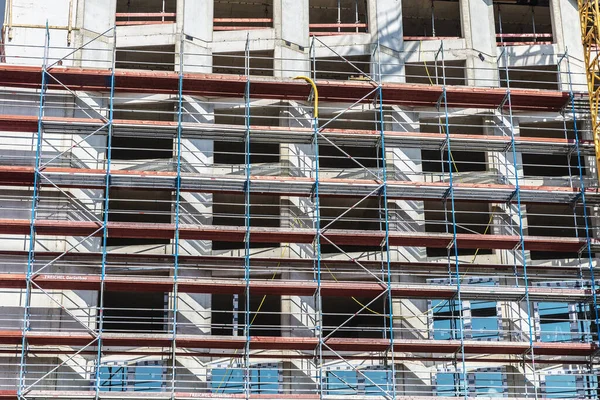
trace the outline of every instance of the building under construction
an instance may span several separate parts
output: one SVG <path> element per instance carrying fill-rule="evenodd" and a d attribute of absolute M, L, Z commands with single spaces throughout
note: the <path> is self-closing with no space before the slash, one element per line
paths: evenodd
<path fill-rule="evenodd" d="M 590 57 L 582 44 L 578 4 L 573 0 L 5 0 L 0 61 L 0 399 L 426 399 L 436 397 L 599 399 L 598 288 L 596 277 L 600 247 L 600 197 L 594 135 L 596 115 L 590 107 L 586 68 Z"/>

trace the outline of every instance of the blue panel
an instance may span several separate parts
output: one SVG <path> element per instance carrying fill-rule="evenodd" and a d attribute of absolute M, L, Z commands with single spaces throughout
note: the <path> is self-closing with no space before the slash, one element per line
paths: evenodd
<path fill-rule="evenodd" d="M 251 393 L 275 394 L 279 393 L 279 370 L 276 368 L 260 368 L 258 369 L 253 369 L 251 372 Z"/>
<path fill-rule="evenodd" d="M 327 394 L 332 395 L 356 395 L 358 390 L 358 380 L 356 371 L 352 370 L 351 371 L 345 370 L 340 370 L 338 371 L 327 371 L 326 380 L 327 378 Z"/>
<path fill-rule="evenodd" d="M 237 368 L 219 369 L 212 369 L 211 392 L 216 393 L 222 393 L 231 394 L 244 392 L 244 370 Z"/>
<path fill-rule="evenodd" d="M 365 379 L 365 395 L 385 395 L 390 389 L 391 382 L 390 375 L 390 371 L 384 370 L 362 370 L 361 372 L 367 377 L 372 381 L 370 381 Z"/>
<path fill-rule="evenodd" d="M 141 366 L 129 367 L 134 369 L 134 377 L 133 390 L 135 391 L 158 392 L 162 390 L 162 380 L 163 370 L 162 366 L 156 365 L 150 366 Z"/>
<path fill-rule="evenodd" d="M 438 373 L 436 377 L 436 392 L 437 396 L 446 397 L 455 397 L 462 392 L 463 384 L 462 378 L 462 374 L 458 373 Z"/>
<path fill-rule="evenodd" d="M 437 319 L 433 321 L 434 339 L 436 340 L 449 340 L 454 338 L 451 319 Z"/>
<path fill-rule="evenodd" d="M 123 392 L 127 390 L 127 368 L 123 366 L 101 366 L 99 371 L 100 383 L 100 391 L 109 391 Z"/>
<path fill-rule="evenodd" d="M 498 338 L 499 324 L 498 317 L 494 316 L 495 317 L 473 317 L 471 322 L 472 324 L 472 338 Z"/>
<path fill-rule="evenodd" d="M 476 387 L 475 389 L 477 396 L 490 397 L 503 397 L 504 390 L 503 379 L 503 374 L 500 372 L 475 372 L 475 383 Z"/>
<path fill-rule="evenodd" d="M 545 379 L 546 384 L 545 389 L 547 398 L 572 398 L 577 397 L 576 380 L 576 375 L 566 375 L 547 375 Z"/>

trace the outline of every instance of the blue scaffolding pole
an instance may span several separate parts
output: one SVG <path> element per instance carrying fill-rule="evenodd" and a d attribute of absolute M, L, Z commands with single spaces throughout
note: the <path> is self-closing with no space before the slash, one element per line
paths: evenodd
<path fill-rule="evenodd" d="M 172 300 L 173 302 L 172 349 L 171 396 L 175 400 L 177 368 L 176 359 L 177 352 L 178 290 L 179 262 L 180 226 L 181 188 L 181 156 L 182 148 L 181 144 L 182 138 L 183 93 L 184 69 L 183 55 L 184 37 L 182 32 L 180 41 L 179 58 L 178 94 L 177 129 L 176 157 L 177 157 L 176 171 L 175 210 L 174 255 L 173 286 Z"/>
<path fill-rule="evenodd" d="M 106 270 L 107 256 L 108 225 L 109 215 L 109 207 L 111 179 L 112 140 L 113 128 L 114 106 L 115 83 L 116 53 L 116 27 L 113 30 L 113 41 L 112 60 L 110 80 L 110 90 L 107 129 L 106 165 L 104 195 L 102 236 L 101 251 L 102 255 L 101 260 L 101 275 L 99 299 L 99 304 L 97 312 L 98 324 L 97 349 L 95 377 L 95 398 L 100 399 L 101 377 L 100 372 L 102 361 L 102 339 L 104 324 L 104 301 Z"/>
<path fill-rule="evenodd" d="M 249 44 L 249 34 L 246 39 L 245 56 L 245 71 L 246 79 L 244 99 L 245 123 L 245 136 L 244 140 L 245 148 L 245 181 L 244 185 L 245 207 L 245 228 L 244 245 L 245 249 L 244 258 L 245 301 L 245 313 L 244 334 L 245 338 L 244 355 L 244 392 L 246 400 L 250 399 L 251 390 L 250 351 L 250 327 L 251 322 L 250 317 L 250 233 L 251 213 L 250 200 L 251 169 L 250 138 L 250 67 Z"/>
<path fill-rule="evenodd" d="M 47 67 L 50 35 L 48 25 L 48 21 L 46 21 L 44 52 L 42 67 L 41 87 L 40 88 L 35 161 L 33 192 L 31 200 L 30 225 L 26 278 L 25 299 L 23 321 L 19 376 L 19 386 L 17 392 L 19 398 L 25 398 L 26 376 L 27 372 L 26 368 L 28 351 L 28 342 L 26 334 L 30 329 L 30 314 L 33 270 L 35 261 L 35 252 L 36 230 L 35 223 L 37 215 L 37 207 L 39 200 L 39 195 L 41 182 L 40 169 L 42 153 L 43 129 L 43 121 L 45 101 L 45 96 L 47 85 Z"/>
<path fill-rule="evenodd" d="M 383 261 L 386 283 L 388 315 L 388 331 L 390 344 L 389 349 L 389 354 L 391 354 L 391 398 L 396 400 L 396 368 L 395 364 L 394 319 L 392 292 L 391 258 L 389 240 L 389 210 L 387 192 L 387 164 L 385 138 L 382 87 L 381 56 L 380 44 L 378 39 L 377 45 L 378 59 L 377 65 L 378 71 L 378 89 L 376 93 L 376 100 L 378 108 L 380 145 L 382 167 L 381 172 L 382 185 L 379 195 L 380 205 L 380 216 L 383 210 L 385 236 L 381 246 L 385 253 L 385 257 Z M 386 396 L 389 392 L 389 387 L 386 387 Z M 381 207 L 381 202 L 383 202 L 383 207 Z"/>
<path fill-rule="evenodd" d="M 317 378 L 317 388 L 320 400 L 325 395 L 326 379 L 323 373 L 323 318 L 322 307 L 321 284 L 322 275 L 321 270 L 321 218 L 319 190 L 320 180 L 319 141 L 319 124 L 318 105 L 316 102 L 313 111 L 313 117 L 312 124 L 313 130 L 312 145 L 314 157 L 314 184 L 312 193 L 313 197 L 314 215 L 314 228 L 316 232 L 313 244 L 314 248 L 314 259 L 313 272 L 317 285 L 315 293 L 315 333 L 318 339 L 318 344 L 316 350 L 315 358 Z M 317 78 L 315 37 L 313 36 L 310 49 L 311 55 L 311 78 L 315 83 Z M 312 95 L 317 96 L 317 92 Z"/>
<path fill-rule="evenodd" d="M 569 103 L 571 110 L 573 119 L 575 148 L 577 159 L 578 174 L 580 183 L 580 193 L 578 197 L 581 201 L 583 211 L 583 218 L 585 229 L 586 244 L 584 250 L 587 254 L 590 277 L 590 282 L 592 297 L 592 314 L 595 320 L 596 332 L 596 344 L 600 347 L 600 332 L 597 331 L 600 329 L 600 319 L 598 305 L 598 288 L 595 277 L 593 257 L 591 242 L 592 237 L 586 199 L 586 190 L 584 176 L 584 168 L 582 164 L 581 156 L 577 115 L 575 104 L 571 71 L 570 62 L 567 49 L 563 58 L 565 58 L 567 63 L 567 71 L 569 90 Z M 594 374 L 593 363 L 592 362 L 590 374 Z M 591 331 L 591 341 L 595 340 Z M 560 69 L 561 62 L 559 61 L 558 65 Z M 576 232 L 578 227 L 576 222 Z"/>
<path fill-rule="evenodd" d="M 534 398 L 537 399 L 539 395 L 537 380 L 535 369 L 534 334 L 533 325 L 531 315 L 531 305 L 529 291 L 529 280 L 527 270 L 527 263 L 524 234 L 522 208 L 520 186 L 520 182 L 515 141 L 515 134 L 511 95 L 509 71 L 508 64 L 509 64 L 508 55 L 504 48 L 500 57 L 504 57 L 504 67 L 506 79 L 506 93 L 498 108 L 501 118 L 506 105 L 508 108 L 508 123 L 510 130 L 510 143 L 505 152 L 511 151 L 514 173 L 514 183 L 515 189 L 508 202 L 508 207 L 511 208 L 512 201 L 516 200 L 517 213 L 518 219 L 519 243 L 513 250 L 513 259 L 515 271 L 517 271 L 517 257 L 516 253 L 520 250 L 522 260 L 523 274 L 523 283 L 524 283 L 527 318 L 529 342 L 529 350 L 533 372 L 533 378 Z M 523 355 L 525 362 L 526 353 Z M 527 385 L 525 387 L 527 391 Z"/>
<path fill-rule="evenodd" d="M 449 187 L 443 200 L 446 204 L 449 198 L 451 207 L 450 212 L 452 227 L 452 241 L 449 245 L 448 250 L 448 270 L 451 270 L 450 252 L 453 251 L 455 267 L 454 272 L 454 278 L 456 281 L 456 301 L 458 305 L 459 320 L 458 329 L 460 344 L 461 368 L 459 381 L 462 388 L 464 399 L 468 398 L 468 387 L 466 365 L 464 347 L 464 319 L 462 303 L 459 251 L 457 243 L 457 229 L 455 209 L 454 181 L 451 144 L 449 129 L 449 117 L 447 99 L 447 88 L 445 63 L 444 54 L 444 44 L 441 40 L 441 44 L 435 58 L 437 63 L 438 56 L 441 56 L 442 80 L 442 93 L 437 103 L 438 111 L 443 104 L 444 116 L 445 142 L 448 160 L 447 160 L 449 179 Z M 452 307 L 455 301 L 450 301 Z"/>

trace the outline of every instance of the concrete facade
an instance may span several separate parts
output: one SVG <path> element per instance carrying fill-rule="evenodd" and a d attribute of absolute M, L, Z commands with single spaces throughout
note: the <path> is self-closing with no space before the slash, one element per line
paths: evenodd
<path fill-rule="evenodd" d="M 94 234 L 77 236 L 33 228 L 28 235 L 0 227 L 0 392 L 11 398 L 196 398 L 430 398 L 436 396 L 538 398 L 598 398 L 598 317 L 595 246 L 588 253 L 585 240 L 595 245 L 598 205 L 592 192 L 585 204 L 578 191 L 598 187 L 587 110 L 580 105 L 551 109 L 540 107 L 547 94 L 574 91 L 582 99 L 587 91 L 576 0 L 540 0 L 535 6 L 485 0 L 428 1 L 414 0 L 270 0 L 265 2 L 190 0 L 10 0 L 5 6 L 2 67 L 49 67 L 48 78 L 71 67 L 88 71 L 125 70 L 148 78 L 145 90 L 125 89 L 111 94 L 109 78 L 104 91 L 54 82 L 44 92 L 32 85 L 7 83 L 0 90 L 0 170 L 0 221 L 13 221 L 61 221 L 72 224 L 99 223 Z M 318 85 L 371 85 L 369 100 L 332 95 L 320 103 L 318 120 L 314 118 L 314 97 L 299 100 L 280 92 L 264 96 L 227 93 L 225 80 L 232 76 L 251 85 L 269 82 L 282 85 L 297 76 L 313 77 Z M 429 89 L 443 87 L 506 90 L 495 106 L 424 101 Z M 426 237 L 418 244 L 392 243 L 387 235 L 380 244 L 330 240 L 327 231 Z M 172 224 L 174 237 L 102 234 L 112 222 L 157 231 Z M 381 85 L 421 90 L 411 104 L 377 98 Z M 544 246 L 499 243 L 461 246 L 468 235 L 479 238 L 537 238 Z M 185 236 L 184 230 L 237 228 L 244 238 Z M 203 74 L 223 84 L 210 95 L 193 93 L 188 84 Z M 320 232 L 319 240 L 295 242 L 293 235 L 255 239 L 263 232 Z M 531 90 L 532 106 L 512 109 L 510 93 Z M 18 184 L 14 167 L 33 168 L 38 183 Z M 388 185 L 401 184 L 407 191 L 419 186 L 421 193 L 386 197 Z M 159 78 L 181 73 L 180 87 L 162 91 Z M 70 283 L 98 278 L 99 288 L 69 283 L 43 285 L 52 276 Z M 282 183 L 313 184 L 309 191 L 278 189 Z M 339 185 L 333 195 L 318 195 L 320 182 Z M 191 191 L 167 184 L 185 179 L 198 181 Z M 248 176 L 271 180 L 261 189 L 243 180 Z M 575 251 L 558 251 L 561 242 L 583 242 Z M 86 183 L 94 173 L 108 181 L 105 187 Z M 15 121 L 31 116 L 35 129 L 22 128 Z M 539 198 L 521 201 L 521 189 L 539 193 Z M 71 341 L 77 334 L 92 334 L 89 344 Z M 444 235 L 452 238 L 447 247 L 431 244 Z M 214 340 L 204 347 L 188 345 L 199 338 Z M 116 339 L 119 335 L 139 337 L 139 344 Z M 434 199 L 426 193 L 436 188 L 449 188 Z M 228 182 L 242 182 L 243 191 L 227 189 Z M 507 191 L 506 202 L 489 197 L 502 190 Z M 59 337 L 53 344 L 29 336 Z M 380 285 L 377 295 L 359 284 Z M 64 175 L 76 176 L 79 182 L 65 185 Z M 350 340 L 346 347 L 334 347 L 335 339 Z M 297 289 L 315 284 L 314 295 Z M 471 197 L 459 194 L 461 187 L 472 188 Z M 377 186 L 363 194 L 364 181 Z M 557 196 L 573 191 L 572 202 Z M 298 343 L 316 339 L 312 349 Z M 158 282 L 175 282 L 167 291 Z"/>

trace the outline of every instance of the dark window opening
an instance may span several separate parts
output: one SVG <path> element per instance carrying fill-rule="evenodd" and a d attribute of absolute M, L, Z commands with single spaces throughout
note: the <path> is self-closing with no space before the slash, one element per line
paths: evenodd
<path fill-rule="evenodd" d="M 583 209 L 579 206 L 576 210 L 576 218 L 574 217 L 572 208 L 568 205 L 562 206 L 558 206 L 538 204 L 529 204 L 526 206 L 527 218 L 527 235 L 532 236 L 561 237 L 570 238 L 577 237 L 586 238 L 585 223 L 583 216 Z M 529 251 L 532 260 L 562 259 L 567 258 L 577 259 L 579 256 L 577 252 L 534 251 L 533 251 Z M 587 258 L 588 254 L 585 252 L 581 254 L 581 258 Z"/>
<path fill-rule="evenodd" d="M 118 48 L 116 52 L 116 68 L 121 69 L 154 70 L 157 71 L 174 71 L 175 61 L 175 47 L 171 45 L 165 46 L 151 46 L 122 48 Z"/>
<path fill-rule="evenodd" d="M 465 61 L 445 61 L 443 68 L 440 62 L 436 63 L 432 62 L 406 63 L 405 65 L 406 83 L 433 85 L 440 85 L 444 84 L 444 73 L 446 85 L 463 86 L 466 84 L 465 75 Z"/>
<path fill-rule="evenodd" d="M 168 23 L 174 23 L 177 4 L 177 0 L 117 0 L 116 9 L 116 26 L 144 25 Z"/>
<path fill-rule="evenodd" d="M 215 193 L 213 196 L 213 225 L 245 227 L 245 202 L 244 195 L 236 194 L 231 194 Z M 280 227 L 280 196 L 251 194 L 250 199 L 250 227 Z M 225 250 L 244 249 L 246 245 L 242 242 L 213 241 L 213 250 Z M 251 242 L 250 248 L 280 247 L 280 243 L 273 243 Z"/>
<path fill-rule="evenodd" d="M 212 294 L 211 335 L 240 336 L 244 336 L 244 327 L 246 320 L 246 298 L 245 294 L 234 295 L 222 294 Z M 250 295 L 250 336 L 281 336 L 281 300 L 280 296 L 270 295 L 266 296 L 263 301 L 263 295 Z"/>
<path fill-rule="evenodd" d="M 457 234 L 486 234 L 488 235 L 492 233 L 489 205 L 485 203 L 471 202 L 455 202 L 454 205 L 455 210 L 454 214 Z M 449 201 L 445 211 L 443 202 L 435 201 L 425 201 L 425 228 L 426 232 L 439 233 L 453 233 L 452 221 L 452 209 Z M 445 257 L 449 254 L 454 256 L 454 249 L 438 248 L 427 247 L 427 257 Z M 476 255 L 492 254 L 494 250 L 488 249 L 461 248 L 459 245 L 458 250 L 459 255 Z"/>
<path fill-rule="evenodd" d="M 320 200 L 320 227 L 335 230 L 342 230 L 377 231 L 383 229 L 381 224 L 379 202 L 378 198 L 368 198 L 356 205 L 360 198 L 336 198 L 322 197 Z M 321 253 L 340 253 L 340 249 L 346 252 L 372 252 L 385 250 L 385 247 L 364 245 L 363 246 L 340 244 L 333 245 L 324 239 L 321 239 Z"/>
<path fill-rule="evenodd" d="M 245 65 L 246 61 L 244 52 L 233 52 L 229 53 L 215 53 L 213 56 L 213 73 L 218 74 L 223 74 L 246 75 Z M 250 52 L 249 69 L 249 75 L 266 76 L 273 76 L 274 72 L 274 51 L 255 51 Z"/>
<path fill-rule="evenodd" d="M 273 26 L 273 0 L 262 0 L 258 3 L 220 0 L 214 1 L 214 31 L 242 30 L 247 29 L 269 28 Z"/>
<path fill-rule="evenodd" d="M 510 87 L 513 88 L 534 89 L 555 90 L 559 90 L 559 77 L 557 67 L 556 65 L 542 66 L 529 66 L 518 67 L 508 67 L 508 78 L 510 81 Z M 502 67 L 499 69 L 500 77 L 501 87 L 508 87 L 506 68 Z"/>
<path fill-rule="evenodd" d="M 309 17 L 310 31 L 311 35 L 320 36 L 326 36 L 342 34 L 361 33 L 368 32 L 367 2 L 362 0 L 343 0 L 339 1 L 333 0 L 311 0 L 309 3 Z"/>
<path fill-rule="evenodd" d="M 558 154 L 546 154 L 522 153 L 523 167 L 525 176 L 557 177 L 564 176 L 579 176 L 579 161 L 581 161 L 582 173 L 585 176 L 587 172 L 585 161 L 585 157 L 578 157 L 576 153 L 568 155 L 564 153 Z M 549 138 L 575 140 L 576 136 L 581 140 L 583 132 L 581 124 L 578 124 L 576 135 L 574 124 L 571 120 L 566 122 L 566 136 L 565 133 L 565 124 L 562 122 L 544 122 L 532 124 L 522 123 L 519 128 L 520 137 Z"/>
<path fill-rule="evenodd" d="M 109 213 L 108 218 L 109 222 L 157 223 L 171 223 L 171 205 L 173 201 L 173 194 L 169 191 L 159 191 L 144 189 L 132 189 L 111 187 L 109 193 Z M 158 244 L 170 244 L 170 238 L 163 238 L 159 239 L 149 238 L 118 238 L 109 236 L 107 239 L 107 246 L 149 245 Z"/>
<path fill-rule="evenodd" d="M 162 331 L 165 329 L 165 294 L 161 292 L 148 293 L 146 292 L 116 292 L 104 291 L 104 318 L 103 329 L 115 331 L 137 331 L 135 332 Z"/>
<path fill-rule="evenodd" d="M 246 144 L 242 142 L 224 142 L 214 141 L 214 164 L 243 165 L 246 163 L 245 158 Z M 258 143 L 250 142 L 250 164 L 273 163 L 280 163 L 280 145 L 276 143 Z"/>
<path fill-rule="evenodd" d="M 385 295 L 372 302 L 373 298 L 363 297 L 347 298 L 349 297 L 327 297 L 322 300 L 323 316 L 323 335 L 327 336 L 349 319 L 353 315 L 362 309 L 365 305 L 369 304 L 368 307 L 371 311 L 365 309 L 351 319 L 340 328 L 333 333 L 331 337 L 358 338 L 383 338 L 386 332 L 385 314 L 387 311 L 385 308 Z"/>
<path fill-rule="evenodd" d="M 405 40 L 418 40 L 424 37 L 440 37 L 440 39 L 450 37 L 462 37 L 462 32 L 460 12 L 460 5 L 458 0 L 422 1 L 424 0 L 402 0 L 403 33 Z"/>
<path fill-rule="evenodd" d="M 319 168 L 341 169 L 366 168 L 379 168 L 383 164 L 380 162 L 381 152 L 380 148 L 369 146 L 358 147 L 356 146 L 340 146 L 340 148 L 328 145 L 319 145 Z"/>
<path fill-rule="evenodd" d="M 496 40 L 499 45 L 520 45 L 549 44 L 553 42 L 551 14 L 549 6 L 550 0 L 519 0 L 511 2 L 514 4 L 507 3 L 497 4 L 494 8 L 494 17 L 496 29 Z"/>
<path fill-rule="evenodd" d="M 361 56 L 350 56 L 344 57 L 346 61 L 338 57 L 330 57 L 318 58 L 316 61 L 316 78 L 320 80 L 349 80 L 368 81 L 371 69 L 371 61 L 370 56 L 366 55 Z"/>

